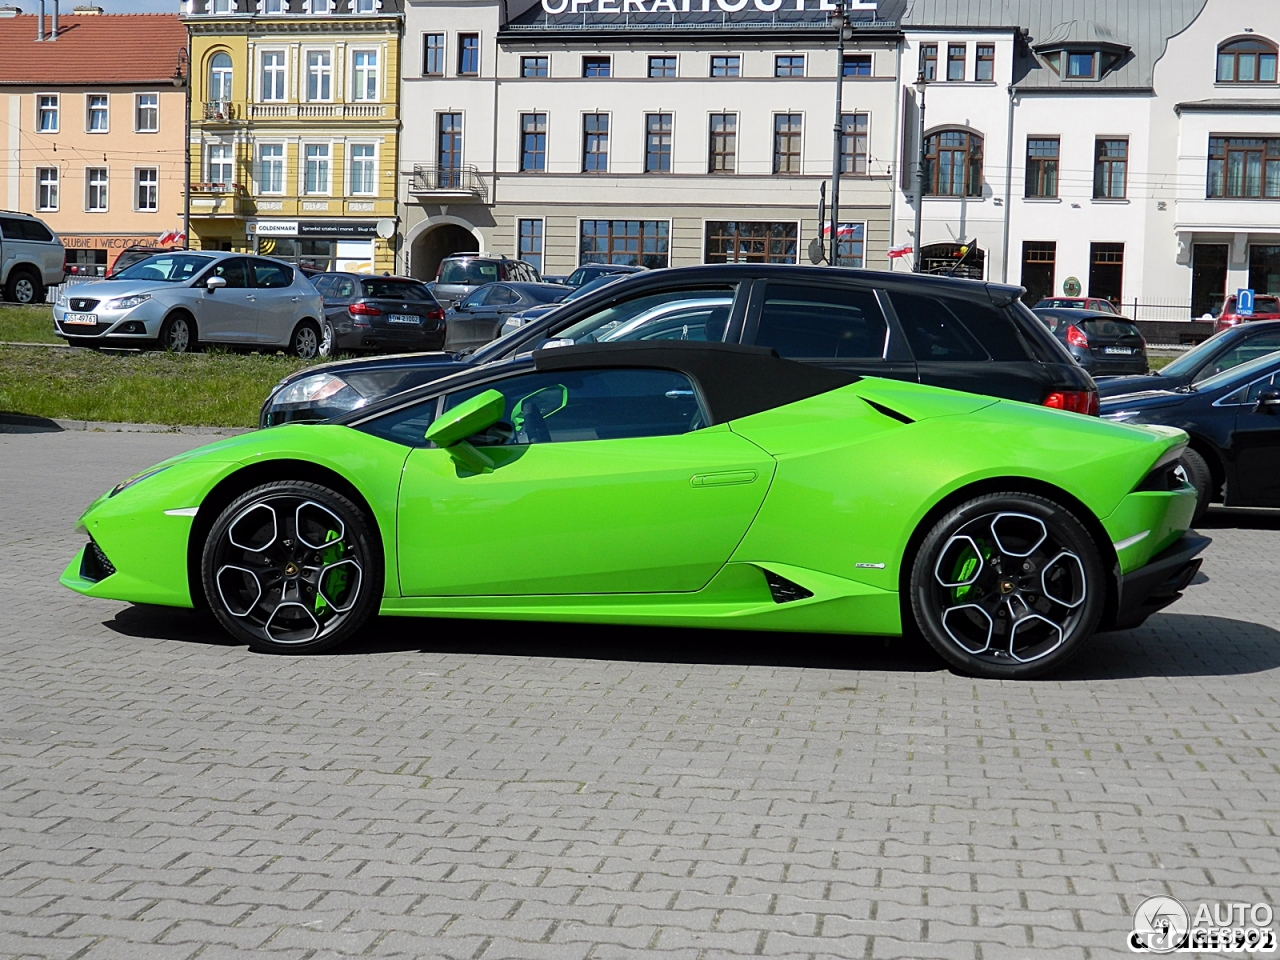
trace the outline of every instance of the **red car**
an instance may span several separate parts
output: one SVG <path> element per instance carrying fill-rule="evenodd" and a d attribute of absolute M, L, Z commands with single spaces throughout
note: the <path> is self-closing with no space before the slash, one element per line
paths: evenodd
<path fill-rule="evenodd" d="M 1254 310 L 1250 316 L 1241 316 L 1236 311 L 1237 298 L 1233 295 L 1226 299 L 1222 311 L 1216 318 L 1215 333 L 1221 332 L 1244 322 L 1267 320 L 1280 320 L 1280 297 L 1273 295 L 1256 295 L 1254 299 Z"/>

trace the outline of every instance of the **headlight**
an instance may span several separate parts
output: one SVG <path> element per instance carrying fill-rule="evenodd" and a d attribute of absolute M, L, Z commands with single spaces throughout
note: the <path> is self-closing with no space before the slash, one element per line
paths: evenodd
<path fill-rule="evenodd" d="M 150 295 L 142 294 L 110 300 L 107 304 L 107 309 L 131 309 L 138 306 L 151 298 Z"/>
<path fill-rule="evenodd" d="M 55 306 L 57 306 L 65 308 L 69 306 L 69 295 L 64 291 L 60 292 L 55 302 Z"/>
<path fill-rule="evenodd" d="M 116 485 L 110 492 L 109 496 L 113 497 L 128 488 L 167 469 L 168 465 L 152 469 L 127 479 Z"/>
<path fill-rule="evenodd" d="M 369 401 L 353 388 L 341 377 L 327 373 L 318 373 L 300 379 L 277 391 L 269 402 L 268 425 L 274 425 L 294 420 L 311 419 L 326 419 L 364 406 Z M 292 415 L 295 411 L 302 416 Z M 313 410 L 315 415 L 307 416 Z"/>

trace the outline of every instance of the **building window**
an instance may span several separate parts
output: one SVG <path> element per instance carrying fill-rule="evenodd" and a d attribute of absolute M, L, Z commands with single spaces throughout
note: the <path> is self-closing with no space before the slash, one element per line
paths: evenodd
<path fill-rule="evenodd" d="M 521 76 L 527 78 L 544 78 L 549 76 L 549 58 L 545 56 L 526 56 L 521 58 Z"/>
<path fill-rule="evenodd" d="M 285 0 L 262 0 L 261 10 L 264 15 L 276 15 L 286 13 Z"/>
<path fill-rule="evenodd" d="M 309 12 L 314 15 L 317 14 L 328 14 L 332 12 L 332 7 L 331 0 L 309 0 Z"/>
<path fill-rule="evenodd" d="M 775 59 L 775 77 L 804 77 L 804 55 L 777 55 Z"/>
<path fill-rule="evenodd" d="M 1097 55 L 1093 51 L 1081 52 L 1067 52 L 1067 79 L 1093 79 L 1096 75 Z"/>
<path fill-rule="evenodd" d="M 1124 199 L 1126 194 L 1128 140 L 1123 139 L 1097 139 L 1095 146 L 1094 187 L 1093 195 L 1095 199 Z"/>
<path fill-rule="evenodd" d="M 872 73 L 872 54 L 846 54 L 843 59 L 843 65 L 842 76 L 847 77 L 869 77 Z"/>
<path fill-rule="evenodd" d="M 966 44 L 949 44 L 947 58 L 947 81 L 963 81 L 965 77 Z"/>
<path fill-rule="evenodd" d="M 215 15 L 224 14 L 228 14 L 232 12 L 232 0 L 209 0 L 208 8 L 210 13 Z"/>
<path fill-rule="evenodd" d="M 86 212 L 105 212 L 108 208 L 108 172 L 106 168 L 86 168 Z"/>
<path fill-rule="evenodd" d="M 860 268 L 864 267 L 865 249 L 865 222 L 860 222 L 839 224 L 837 247 L 837 266 Z"/>
<path fill-rule="evenodd" d="M 331 53 L 327 51 L 310 51 L 307 55 L 307 100 L 312 101 L 330 101 L 332 97 L 332 70 Z"/>
<path fill-rule="evenodd" d="M 304 193 L 309 195 L 326 194 L 330 193 L 330 144 L 306 144 L 304 148 Z"/>
<path fill-rule="evenodd" d="M 1268 41 L 1258 38 L 1247 38 L 1226 43 L 1218 48 L 1216 81 L 1222 83 L 1275 83 L 1277 79 L 1277 47 Z"/>
<path fill-rule="evenodd" d="M 712 114 L 710 120 L 709 155 L 708 172 L 712 174 L 733 174 L 736 170 L 736 137 L 737 115 L 732 113 Z"/>
<path fill-rule="evenodd" d="M 580 263 L 608 263 L 647 267 L 651 269 L 666 268 L 669 262 L 669 221 L 583 220 L 580 225 Z"/>
<path fill-rule="evenodd" d="M 109 124 L 108 95 L 88 95 L 87 100 L 87 132 L 108 132 Z"/>
<path fill-rule="evenodd" d="M 1022 245 L 1022 263 L 1021 284 L 1027 291 L 1023 298 L 1024 302 L 1033 306 L 1041 300 L 1052 295 L 1054 291 L 1054 278 L 1056 258 L 1056 241 L 1039 242 L 1024 241 Z"/>
<path fill-rule="evenodd" d="M 468 33 L 459 35 L 458 70 L 458 76 L 478 76 L 480 72 L 480 38 L 478 34 Z"/>
<path fill-rule="evenodd" d="M 1207 198 L 1280 198 L 1280 139 L 1211 137 L 1209 143 Z"/>
<path fill-rule="evenodd" d="M 582 60 L 582 77 L 587 78 L 606 78 L 611 76 L 611 58 L 607 56 L 584 56 Z"/>
<path fill-rule="evenodd" d="M 226 52 L 218 52 L 211 58 L 209 72 L 209 100 L 216 103 L 225 104 L 233 99 L 233 69 L 231 57 Z"/>
<path fill-rule="evenodd" d="M 258 149 L 258 174 L 257 179 L 259 192 L 265 194 L 280 194 L 284 192 L 284 144 L 259 144 Z"/>
<path fill-rule="evenodd" d="M 226 188 L 234 182 L 234 165 L 233 144 L 210 144 L 207 149 L 207 171 L 206 182 Z"/>
<path fill-rule="evenodd" d="M 522 260 L 530 264 L 541 273 L 543 268 L 543 241 L 544 221 L 540 219 L 519 219 L 518 224 L 518 240 L 517 259 Z"/>
<path fill-rule="evenodd" d="M 864 175 L 868 172 L 867 164 L 868 156 L 868 133 L 869 115 L 864 113 L 842 115 L 841 159 L 841 173 Z"/>
<path fill-rule="evenodd" d="M 1090 243 L 1090 265 L 1088 297 L 1106 299 L 1117 305 L 1121 302 L 1123 278 L 1124 250 L 1124 243 Z"/>
<path fill-rule="evenodd" d="M 159 98 L 157 93 L 136 94 L 135 101 L 135 126 L 136 132 L 152 133 L 159 131 Z"/>
<path fill-rule="evenodd" d="M 521 114 L 521 141 L 520 172 L 544 172 L 546 168 L 547 124 L 547 115 L 543 113 Z"/>
<path fill-rule="evenodd" d="M 942 196 L 981 196 L 982 186 L 983 143 L 980 135 L 960 130 L 945 130 L 926 137 L 925 182 L 927 195 Z"/>
<path fill-rule="evenodd" d="M 797 175 L 801 173 L 802 128 L 802 114 L 775 114 L 774 121 L 773 170 L 774 174 Z"/>
<path fill-rule="evenodd" d="M 920 48 L 920 55 L 919 74 L 925 81 L 933 81 L 937 79 L 937 58 L 938 50 L 937 43 L 923 44 Z"/>
<path fill-rule="evenodd" d="M 377 8 L 377 0 L 354 0 L 354 12 L 358 14 L 370 14 L 376 12 Z"/>
<path fill-rule="evenodd" d="M 372 196 L 376 194 L 376 177 L 375 146 L 371 144 L 352 144 L 350 148 L 350 192 L 354 195 Z"/>
<path fill-rule="evenodd" d="M 461 172 L 463 153 L 462 113 L 442 113 L 438 116 L 437 125 L 438 143 L 437 160 L 441 178 L 441 187 L 458 187 L 461 183 Z"/>
<path fill-rule="evenodd" d="M 646 140 L 645 173 L 670 173 L 672 168 L 672 127 L 673 115 L 669 113 L 646 114 Z"/>
<path fill-rule="evenodd" d="M 36 169 L 37 187 L 37 201 L 36 205 L 38 211 L 57 211 L 59 203 L 59 182 L 60 170 L 56 167 L 40 167 Z"/>
<path fill-rule="evenodd" d="M 356 51 L 353 55 L 353 92 L 352 100 L 357 101 L 376 101 L 380 99 L 379 92 L 378 55 L 376 51 Z"/>
<path fill-rule="evenodd" d="M 277 102 L 286 100 L 286 78 L 285 55 L 284 51 L 268 51 L 261 54 L 261 69 L 260 100 L 264 102 Z"/>
<path fill-rule="evenodd" d="M 56 93 L 49 95 L 39 95 L 37 101 L 38 105 L 37 130 L 42 133 L 59 133 L 59 97 Z"/>
<path fill-rule="evenodd" d="M 1035 198 L 1053 198 L 1058 196 L 1058 178 L 1060 142 L 1058 138 L 1028 138 L 1027 143 L 1025 196 Z"/>
<path fill-rule="evenodd" d="M 710 77 L 740 77 L 740 55 L 713 55 L 711 58 Z"/>
<path fill-rule="evenodd" d="M 793 264 L 797 262 L 798 236 L 798 224 L 794 222 L 730 222 L 708 221 L 706 225 L 706 237 L 704 262 L 711 264 L 748 262 Z"/>
<path fill-rule="evenodd" d="M 648 77 L 653 78 L 676 77 L 676 58 L 671 56 L 649 56 L 648 61 Z"/>
<path fill-rule="evenodd" d="M 445 34 L 424 34 L 424 45 L 423 76 L 443 76 L 445 57 Z"/>
<path fill-rule="evenodd" d="M 981 82 L 990 82 L 994 80 L 994 69 L 995 49 L 994 45 L 986 44 L 977 44 L 976 51 L 975 80 Z"/>
<path fill-rule="evenodd" d="M 156 212 L 158 208 L 158 168 L 140 168 L 135 171 L 135 194 L 136 210 L 143 212 Z"/>
<path fill-rule="evenodd" d="M 584 114 L 583 172 L 607 172 L 608 166 L 609 131 L 609 114 Z"/>

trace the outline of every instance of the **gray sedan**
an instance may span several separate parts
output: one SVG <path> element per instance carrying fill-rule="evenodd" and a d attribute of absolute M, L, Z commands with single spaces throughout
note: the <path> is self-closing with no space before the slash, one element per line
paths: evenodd
<path fill-rule="evenodd" d="M 569 294 L 571 289 L 563 285 L 540 283 L 489 283 L 477 289 L 463 298 L 456 308 L 447 311 L 445 350 L 452 351 L 483 345 L 499 336 L 505 320 L 513 314 L 533 307 L 555 303 Z"/>
<path fill-rule="evenodd" d="M 267 258 L 223 252 L 175 251 L 148 257 L 108 279 L 66 287 L 54 307 L 55 333 L 72 344 L 93 347 L 151 348 L 185 352 L 210 343 L 285 350 L 305 359 L 317 356 L 321 341 L 322 300 L 308 279 L 294 266 Z"/>

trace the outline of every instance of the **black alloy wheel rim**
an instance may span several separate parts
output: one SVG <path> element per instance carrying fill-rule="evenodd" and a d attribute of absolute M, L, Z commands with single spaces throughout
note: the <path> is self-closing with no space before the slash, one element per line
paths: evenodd
<path fill-rule="evenodd" d="M 1053 523 L 1027 513 L 1004 511 L 985 514 L 964 523 L 945 543 L 932 570 L 929 588 L 930 600 L 943 632 L 964 652 L 988 663 L 1008 665 L 1030 663 L 1046 658 L 1065 643 L 1085 615 L 1088 587 L 1084 561 Z"/>
<path fill-rule="evenodd" d="M 269 643 L 285 646 L 307 644 L 335 632 L 351 613 L 361 595 L 366 565 L 362 550 L 341 519 L 331 509 L 308 497 L 284 494 L 265 497 L 244 507 L 220 535 L 213 557 L 214 581 L 223 609 L 249 632 Z"/>

